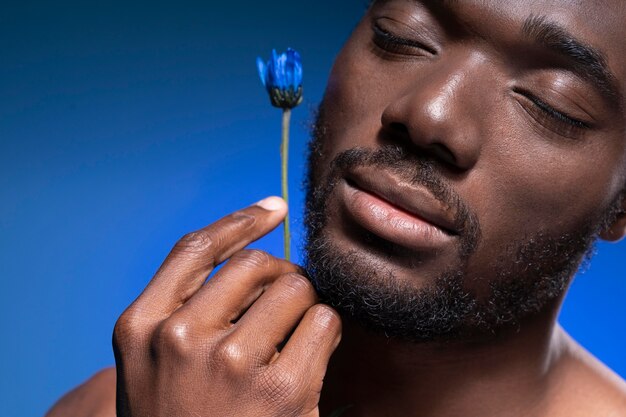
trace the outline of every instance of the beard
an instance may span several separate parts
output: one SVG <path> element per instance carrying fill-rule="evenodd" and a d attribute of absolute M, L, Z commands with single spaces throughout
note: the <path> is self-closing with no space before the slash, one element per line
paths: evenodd
<path fill-rule="evenodd" d="M 597 218 L 583 219 L 577 227 L 557 235 L 542 230 L 512 242 L 496 256 L 488 277 L 469 277 L 466 270 L 468 260 L 478 247 L 481 233 L 477 217 L 448 184 L 437 168 L 437 162 L 427 155 L 418 155 L 400 146 L 384 146 L 376 150 L 356 148 L 339 153 L 328 166 L 323 166 L 323 145 L 331 140 L 325 121 L 322 103 L 313 128 L 309 150 L 305 213 L 306 241 L 305 268 L 322 302 L 334 307 L 344 318 L 351 319 L 370 331 L 409 342 L 435 342 L 463 340 L 497 334 L 506 329 L 518 327 L 524 319 L 538 314 L 561 298 L 582 261 L 590 257 L 598 233 L 618 216 L 622 195 Z M 392 172 L 402 179 L 425 187 L 443 204 L 456 209 L 456 229 L 460 231 L 459 262 L 440 273 L 427 287 L 417 288 L 397 278 L 390 263 L 377 262 L 353 249 L 343 249 L 333 241 L 327 227 L 328 219 L 332 214 L 328 204 L 332 193 L 345 171 L 358 166 L 370 166 Z M 407 255 L 403 249 L 368 232 L 361 232 L 362 240 L 389 258 L 398 254 Z M 476 280 L 490 283 L 487 293 L 479 296 L 469 289 L 467 283 Z M 420 259 L 413 259 L 411 263 L 420 264 Z"/>

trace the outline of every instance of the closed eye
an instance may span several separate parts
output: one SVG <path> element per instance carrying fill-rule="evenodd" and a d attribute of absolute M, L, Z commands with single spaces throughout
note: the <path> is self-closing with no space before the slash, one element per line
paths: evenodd
<path fill-rule="evenodd" d="M 557 121 L 570 125 L 577 128 L 586 129 L 590 128 L 592 126 L 590 124 L 584 121 L 575 118 L 567 114 L 556 109 L 544 101 L 533 95 L 524 91 L 515 91 L 524 96 L 529 100 L 536 106 L 548 115 Z"/>
<path fill-rule="evenodd" d="M 520 98 L 518 100 L 521 106 L 532 119 L 540 126 L 560 136 L 572 139 L 579 139 L 583 137 L 584 133 L 594 127 L 591 123 L 577 119 L 558 110 L 533 94 L 526 91 L 518 90 L 513 90 Z"/>
<path fill-rule="evenodd" d="M 409 55 L 416 55 L 416 52 L 426 52 L 431 55 L 436 55 L 437 51 L 434 49 L 417 40 L 404 38 L 396 35 L 381 27 L 378 23 L 374 23 L 372 27 L 374 35 L 374 42 L 378 47 L 387 52 Z"/>

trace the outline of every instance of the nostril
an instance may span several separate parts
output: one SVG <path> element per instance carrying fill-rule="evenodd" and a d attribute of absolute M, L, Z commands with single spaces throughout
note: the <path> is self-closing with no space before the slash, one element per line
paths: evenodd
<path fill-rule="evenodd" d="M 442 161 L 450 165 L 455 166 L 457 165 L 457 159 L 453 152 L 449 148 L 444 145 L 440 143 L 433 143 L 428 146 L 427 149 L 433 156 Z"/>
<path fill-rule="evenodd" d="M 406 135 L 404 136 L 409 135 L 409 130 L 407 126 L 405 124 L 396 122 L 394 123 L 389 124 L 388 128 L 392 131 L 397 134 Z"/>
<path fill-rule="evenodd" d="M 444 144 L 438 141 L 434 141 L 430 143 L 424 143 L 412 140 L 410 131 L 406 124 L 399 122 L 391 122 L 382 130 L 386 132 L 384 136 L 389 140 L 396 143 L 401 143 L 409 149 L 411 149 L 418 154 L 422 154 L 426 153 L 431 157 L 451 166 L 457 166 L 457 158 L 453 152 Z"/>

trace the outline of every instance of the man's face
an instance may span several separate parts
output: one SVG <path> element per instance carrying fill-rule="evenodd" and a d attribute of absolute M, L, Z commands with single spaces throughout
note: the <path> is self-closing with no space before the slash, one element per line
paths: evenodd
<path fill-rule="evenodd" d="M 312 146 L 308 200 L 308 268 L 323 298 L 343 311 L 388 334 L 415 340 L 430 340 L 495 328 L 556 306 L 568 282 L 599 231 L 615 218 L 626 179 L 626 143 L 623 93 L 626 68 L 624 49 L 626 6 L 620 1 L 445 1 L 389 0 L 375 2 L 345 45 L 334 66 L 322 105 Z"/>

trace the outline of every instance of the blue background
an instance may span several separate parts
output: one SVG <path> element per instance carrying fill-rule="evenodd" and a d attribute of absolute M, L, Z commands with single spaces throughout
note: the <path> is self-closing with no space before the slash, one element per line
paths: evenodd
<path fill-rule="evenodd" d="M 202 227 L 226 213 L 279 191 L 279 144 L 280 112 L 270 107 L 255 70 L 254 57 L 291 46 L 302 52 L 305 68 L 305 103 L 295 111 L 292 127 L 291 177 L 292 213 L 296 243 L 301 235 L 302 175 L 311 112 L 320 99 L 333 58 L 366 6 L 364 0 L 347 1 L 309 0 L 299 2 L 242 0 L 227 2 L 90 2 L 3 2 L 0 17 L 0 272 L 1 280 L 0 415 L 9 417 L 42 415 L 55 399 L 102 367 L 113 364 L 110 339 L 115 319 L 143 288 L 173 244 L 184 233 Z M 566 328 L 596 355 L 626 377 L 626 323 L 624 243 L 602 246 L 588 271 L 576 279 L 560 319 Z M 255 245 L 280 256 L 281 233 L 274 233 Z"/>

